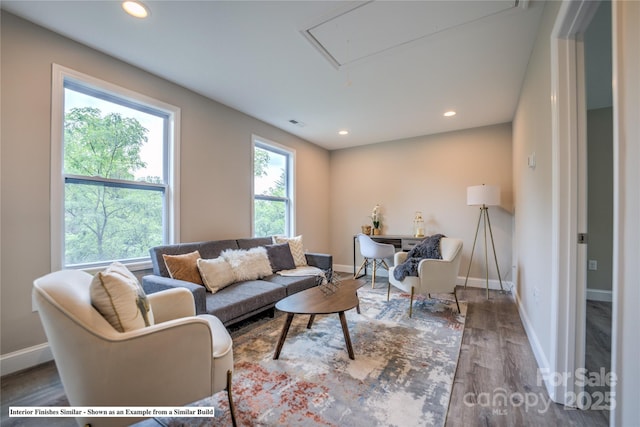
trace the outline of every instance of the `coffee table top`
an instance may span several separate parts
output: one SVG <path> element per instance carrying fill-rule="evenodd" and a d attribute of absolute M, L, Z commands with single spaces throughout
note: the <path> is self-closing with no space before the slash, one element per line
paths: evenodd
<path fill-rule="evenodd" d="M 327 314 L 343 312 L 356 307 L 359 303 L 356 291 L 366 283 L 362 280 L 352 279 L 341 281 L 335 292 L 328 294 L 324 293 L 320 287 L 314 287 L 289 296 L 276 303 L 276 309 L 284 312 L 298 314 Z"/>

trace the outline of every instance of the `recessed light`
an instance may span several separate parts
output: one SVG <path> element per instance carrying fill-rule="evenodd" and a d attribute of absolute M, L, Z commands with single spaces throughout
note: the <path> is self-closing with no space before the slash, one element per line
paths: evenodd
<path fill-rule="evenodd" d="M 130 15 L 137 18 L 145 18 L 149 15 L 149 11 L 146 5 L 138 1 L 128 0 L 122 2 L 122 8 Z"/>
<path fill-rule="evenodd" d="M 339 135 L 348 135 L 349 133 L 349 131 L 347 130 L 341 130 L 337 133 L 339 133 Z"/>
<path fill-rule="evenodd" d="M 447 117 L 451 117 L 456 115 L 456 112 L 454 111 L 448 111 L 444 113 L 444 116 Z"/>

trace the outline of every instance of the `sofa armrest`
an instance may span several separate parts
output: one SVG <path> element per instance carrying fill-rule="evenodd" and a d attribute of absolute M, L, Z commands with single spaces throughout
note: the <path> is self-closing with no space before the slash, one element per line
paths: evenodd
<path fill-rule="evenodd" d="M 142 278 L 142 286 L 146 294 L 153 294 L 153 293 L 169 289 L 178 288 L 186 288 L 191 292 L 193 296 L 196 314 L 206 314 L 206 291 L 204 286 L 189 282 L 170 278 L 156 275 L 147 275 Z"/>
<path fill-rule="evenodd" d="M 326 276 L 329 281 L 332 276 L 332 272 L 333 262 L 332 255 L 328 254 L 314 253 L 305 253 L 306 260 L 308 265 L 313 266 L 319 268 L 324 271 Z"/>

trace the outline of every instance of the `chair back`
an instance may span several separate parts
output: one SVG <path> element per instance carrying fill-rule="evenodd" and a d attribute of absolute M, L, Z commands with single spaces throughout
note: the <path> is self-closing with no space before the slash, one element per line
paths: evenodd
<path fill-rule="evenodd" d="M 76 270 L 62 270 L 47 275 L 34 281 L 33 293 L 38 312 L 68 400 L 71 406 L 88 406 L 103 401 L 99 398 L 106 392 L 104 386 L 110 374 L 110 368 L 107 362 L 110 352 L 114 350 L 113 341 L 121 334 L 113 328 L 91 304 L 90 291 L 91 275 L 85 272 Z M 99 423 L 107 425 L 115 419 L 105 419 Z"/>
<path fill-rule="evenodd" d="M 461 251 L 463 244 L 462 240 L 459 239 L 443 237 L 440 242 L 440 249 L 443 260 L 451 261 L 455 260 L 456 257 L 461 258 Z"/>
<path fill-rule="evenodd" d="M 360 249 L 360 252 L 363 257 L 371 259 L 378 259 L 391 258 L 394 256 L 395 250 L 394 246 L 390 244 L 380 243 L 373 240 L 368 236 L 361 233 L 357 235 Z"/>

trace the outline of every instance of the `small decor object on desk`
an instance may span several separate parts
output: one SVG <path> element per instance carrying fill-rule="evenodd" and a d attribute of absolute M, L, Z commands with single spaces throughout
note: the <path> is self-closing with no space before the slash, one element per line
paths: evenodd
<path fill-rule="evenodd" d="M 425 236 L 424 231 L 424 221 L 422 217 L 422 213 L 420 211 L 416 211 L 414 221 L 414 237 L 418 237 L 420 238 Z"/>
<path fill-rule="evenodd" d="M 371 234 L 373 235 L 377 235 L 381 234 L 380 231 L 381 222 L 380 205 L 376 204 L 372 212 L 371 219 L 372 219 L 373 229 Z"/>
<path fill-rule="evenodd" d="M 363 234 L 370 235 L 372 230 L 372 229 L 371 225 L 362 225 L 361 227 L 361 231 Z"/>
<path fill-rule="evenodd" d="M 331 280 L 324 280 L 324 278 L 320 277 L 317 278 L 318 286 L 325 295 L 329 295 L 335 293 L 341 284 L 341 280 L 338 275 L 333 274 Z"/>

